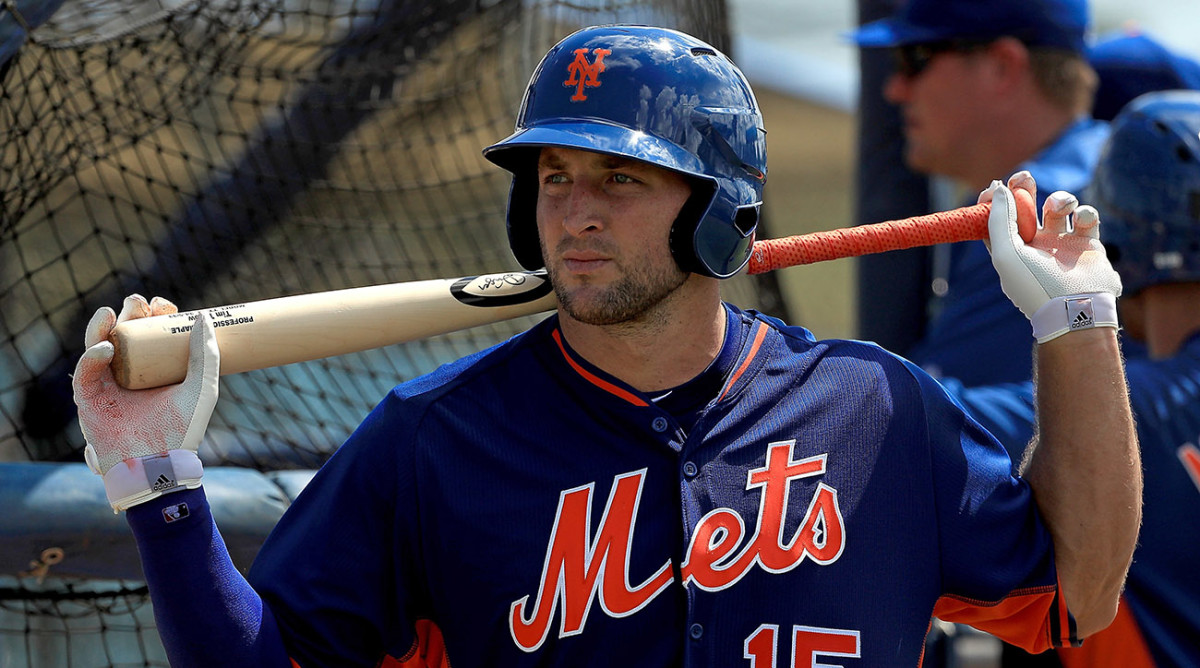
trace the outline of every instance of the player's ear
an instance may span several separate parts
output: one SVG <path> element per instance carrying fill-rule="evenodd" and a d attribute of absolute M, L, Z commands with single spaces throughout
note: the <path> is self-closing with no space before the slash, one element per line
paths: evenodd
<path fill-rule="evenodd" d="M 1001 88 L 1001 92 L 1018 84 L 1025 77 L 1030 75 L 1031 61 L 1031 55 L 1028 47 L 1016 38 L 1010 37 L 1001 37 L 989 44 L 985 50 L 990 73 Z"/>

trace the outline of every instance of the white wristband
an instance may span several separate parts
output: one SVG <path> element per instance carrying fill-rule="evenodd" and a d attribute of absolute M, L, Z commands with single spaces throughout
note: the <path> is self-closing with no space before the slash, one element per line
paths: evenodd
<path fill-rule="evenodd" d="M 1051 298 L 1034 313 L 1031 319 L 1034 336 L 1038 343 L 1044 343 L 1071 331 L 1101 327 L 1118 327 L 1116 297 L 1108 292 L 1094 293 Z"/>
<path fill-rule="evenodd" d="M 184 449 L 172 449 L 165 453 L 129 459 L 115 465 L 103 476 L 107 497 L 115 512 L 119 512 L 167 493 L 184 489 L 193 489 L 200 486 L 204 468 L 196 452 Z"/>

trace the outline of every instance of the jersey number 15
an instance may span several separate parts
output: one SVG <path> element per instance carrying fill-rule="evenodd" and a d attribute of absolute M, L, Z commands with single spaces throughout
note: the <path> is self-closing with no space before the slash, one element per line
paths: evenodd
<path fill-rule="evenodd" d="M 817 662 L 817 656 L 860 658 L 860 633 L 856 630 L 831 629 L 796 625 L 792 627 L 792 648 L 790 668 L 818 668 L 831 665 Z M 778 665 L 777 658 L 778 654 L 777 637 L 779 633 L 779 625 L 763 624 L 748 637 L 744 644 L 744 658 L 749 659 L 753 668 L 785 668 Z"/>

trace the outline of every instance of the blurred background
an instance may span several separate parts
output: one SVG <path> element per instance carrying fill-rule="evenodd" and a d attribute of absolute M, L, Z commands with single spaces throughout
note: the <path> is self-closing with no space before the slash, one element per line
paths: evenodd
<path fill-rule="evenodd" d="M 769 181 L 764 198 L 773 232 L 782 235 L 829 229 L 854 223 L 856 127 L 860 80 L 858 50 L 842 37 L 857 25 L 859 4 L 851 0 L 729 0 L 733 35 L 731 55 L 755 86 L 768 128 Z M 780 284 L 796 322 L 812 329 L 819 337 L 856 337 L 858 330 L 854 262 L 850 259 L 781 270 Z M 1200 40 L 1196 39 L 1195 26 L 1200 25 L 1200 3 L 1180 3 L 1169 0 L 1091 0 L 1093 31 L 1097 36 L 1133 26 L 1181 53 L 1200 58 Z"/>
<path fill-rule="evenodd" d="M 610 22 L 650 23 L 683 29 L 729 52 L 754 84 L 767 126 L 769 171 L 762 237 L 835 229 L 859 222 L 871 190 L 856 191 L 859 53 L 844 40 L 865 0 L 532 0 L 16 0 L 0 4 L 0 509 L 0 667 L 166 666 L 125 519 L 111 514 L 100 481 L 84 468 L 67 373 L 74 367 L 88 315 L 132 292 L 167 295 L 185 309 L 378 283 L 471 275 L 515 269 L 502 228 L 508 176 L 480 157 L 480 149 L 510 133 L 527 78 L 546 49 L 577 27 Z M 527 328 L 528 318 L 363 353 L 227 377 L 201 455 L 206 465 L 206 489 L 237 566 L 247 567 L 263 538 L 311 474 L 392 385 Z M 727 281 L 725 298 L 807 327 L 821 338 L 859 336 L 854 260 L 841 260 Z M 1136 3 L 1097 0 L 1092 14 L 1098 34 L 1132 22 L 1177 49 L 1199 55 L 1200 6 L 1149 0 Z"/>

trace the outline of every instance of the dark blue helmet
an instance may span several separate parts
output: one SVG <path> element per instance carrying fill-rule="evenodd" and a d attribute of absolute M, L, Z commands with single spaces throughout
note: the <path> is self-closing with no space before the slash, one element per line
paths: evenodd
<path fill-rule="evenodd" d="M 1085 199 L 1099 210 L 1103 222 L 1101 236 L 1112 264 L 1119 273 L 1127 295 L 1150 286 L 1169 282 L 1200 281 L 1200 91 L 1176 90 L 1144 94 L 1128 104 L 1112 122 L 1112 133 L 1102 152 Z"/>
<path fill-rule="evenodd" d="M 744 266 L 750 255 L 760 211 L 766 174 L 765 131 L 757 102 L 742 72 L 723 54 L 701 40 L 673 30 L 641 26 L 615 25 L 586 28 L 570 35 L 549 51 L 533 74 L 520 109 L 515 133 L 483 151 L 488 159 L 513 173 L 507 217 L 508 236 L 516 260 L 528 270 L 543 267 L 535 219 L 538 185 L 536 175 L 538 149 L 549 146 L 580 149 L 640 160 L 690 176 L 694 192 L 672 227 L 670 244 L 675 260 L 683 270 L 720 278 L 731 276 Z"/>

